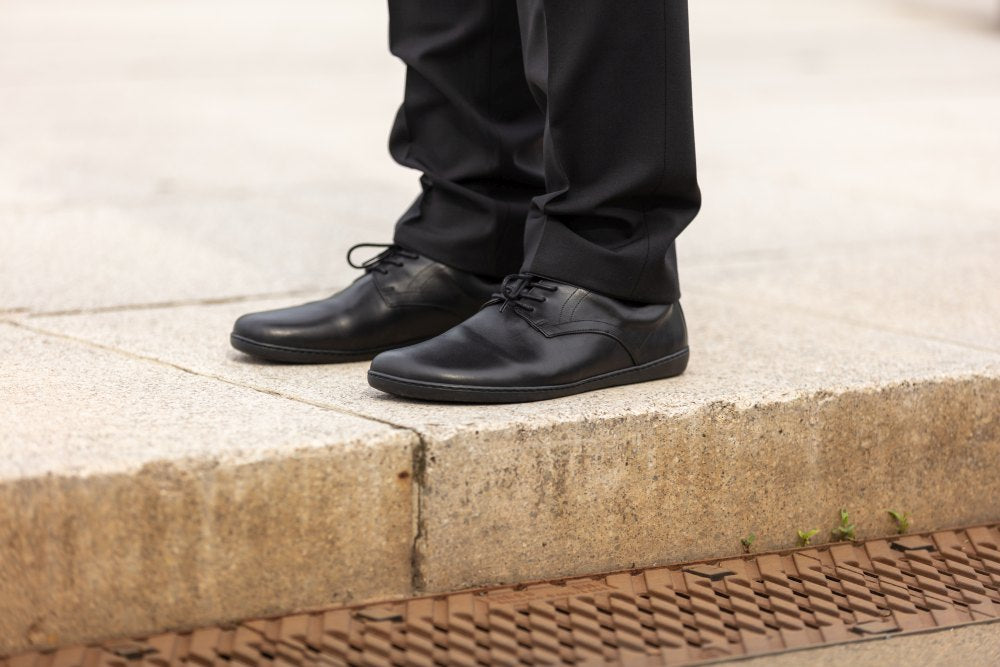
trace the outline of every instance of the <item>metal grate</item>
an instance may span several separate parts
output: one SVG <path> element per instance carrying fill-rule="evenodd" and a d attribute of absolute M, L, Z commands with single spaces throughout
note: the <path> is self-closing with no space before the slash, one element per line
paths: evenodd
<path fill-rule="evenodd" d="M 1000 618 L 1000 526 L 994 525 L 859 543 L 843 543 L 770 554 L 693 563 L 327 610 L 131 640 L 37 652 L 0 660 L 0 667 L 219 665 L 419 665 L 682 664 L 845 642 Z"/>

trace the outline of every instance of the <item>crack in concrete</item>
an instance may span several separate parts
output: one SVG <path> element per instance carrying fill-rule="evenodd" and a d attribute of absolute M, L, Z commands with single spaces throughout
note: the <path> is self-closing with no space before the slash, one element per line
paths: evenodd
<path fill-rule="evenodd" d="M 426 488 L 427 456 L 428 444 L 424 436 L 417 431 L 413 431 L 418 439 L 417 443 L 413 450 L 413 460 L 412 465 L 414 485 L 413 512 L 413 537 L 410 556 L 411 588 L 414 595 L 425 591 L 426 582 L 423 570 L 423 554 L 421 550 L 421 541 L 425 538 L 426 528 L 423 509 L 423 505 Z"/>
<path fill-rule="evenodd" d="M 203 378 L 219 381 L 229 385 L 304 404 L 345 415 L 379 423 L 398 430 L 414 431 L 409 427 L 393 423 L 387 420 L 333 405 L 307 399 L 264 387 L 235 381 L 219 375 L 199 371 L 179 364 L 101 344 L 93 341 L 28 325 L 24 321 L 10 320 L 0 320 L 0 322 L 38 334 L 74 342 L 129 358 L 149 362 Z"/>
<path fill-rule="evenodd" d="M 313 286 L 287 291 L 191 299 L 183 299 L 160 302 L 151 302 L 131 304 L 123 304 L 85 308 L 48 311 L 33 311 L 27 308 L 16 309 L 2 312 L 14 314 L 25 313 L 28 318 L 87 315 L 140 310 L 148 310 L 178 307 L 227 304 L 266 299 L 303 296 L 337 289 L 337 287 L 329 287 Z"/>

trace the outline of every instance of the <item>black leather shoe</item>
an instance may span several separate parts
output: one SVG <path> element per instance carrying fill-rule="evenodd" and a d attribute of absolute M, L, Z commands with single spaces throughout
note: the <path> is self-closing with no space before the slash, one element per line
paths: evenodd
<path fill-rule="evenodd" d="M 345 289 L 326 299 L 292 307 L 243 315 L 236 321 L 230 343 L 238 350 L 262 359 L 290 363 L 332 363 L 370 359 L 380 352 L 428 339 L 454 326 L 473 314 L 488 300 L 499 284 L 447 266 L 395 245 L 358 244 L 348 252 L 348 263 L 366 272 Z M 360 265 L 351 262 L 350 253 L 360 247 L 384 248 L 383 252 Z"/>
<path fill-rule="evenodd" d="M 630 304 L 570 285 L 524 273 L 506 277 L 500 291 L 476 315 L 429 341 L 377 355 L 368 374 L 370 386 L 395 395 L 426 400 L 480 403 L 524 402 L 560 397 L 596 389 L 675 376 L 684 372 L 689 357 L 685 321 L 679 303 L 663 305 Z"/>

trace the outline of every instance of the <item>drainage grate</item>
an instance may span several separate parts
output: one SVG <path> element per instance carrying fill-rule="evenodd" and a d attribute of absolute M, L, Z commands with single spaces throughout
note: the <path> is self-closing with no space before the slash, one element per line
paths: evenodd
<path fill-rule="evenodd" d="M 994 525 L 853 544 L 843 543 L 778 553 L 710 561 L 343 608 L 138 639 L 33 653 L 0 660 L 0 667 L 169 665 L 183 663 L 202 665 L 533 665 L 598 663 L 679 665 L 913 632 L 1000 618 L 1000 526 Z"/>

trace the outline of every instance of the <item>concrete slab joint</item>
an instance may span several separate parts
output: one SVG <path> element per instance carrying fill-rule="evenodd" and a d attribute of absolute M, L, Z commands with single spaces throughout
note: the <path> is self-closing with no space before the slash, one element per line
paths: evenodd
<path fill-rule="evenodd" d="M 411 550 L 410 568 L 411 572 L 411 592 L 416 593 L 423 591 L 425 587 L 423 572 L 422 549 L 422 543 L 425 538 L 426 527 L 424 519 L 424 491 L 426 484 L 427 458 L 427 444 L 425 439 L 421 434 L 414 432 L 417 439 L 413 452 L 413 486 L 414 490 L 413 509 L 413 539 Z"/>

